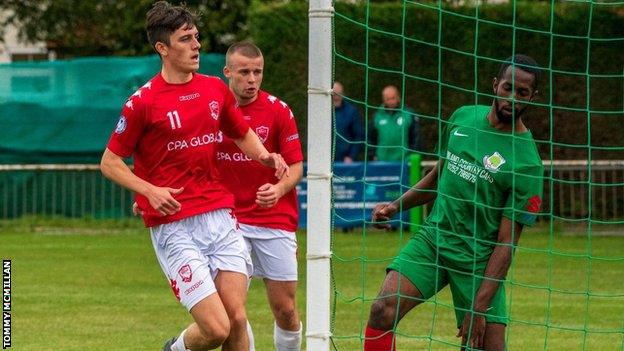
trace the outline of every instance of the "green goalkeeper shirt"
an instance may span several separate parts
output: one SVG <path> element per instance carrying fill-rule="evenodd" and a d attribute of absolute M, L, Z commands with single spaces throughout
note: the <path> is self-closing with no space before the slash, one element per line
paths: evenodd
<path fill-rule="evenodd" d="M 491 126 L 487 118 L 490 106 L 463 106 L 455 111 L 445 125 L 438 147 L 438 153 L 444 162 L 438 183 L 438 195 L 431 213 L 425 222 L 423 233 L 437 246 L 441 256 L 462 266 L 474 263 L 485 264 L 494 249 L 502 216 L 524 225 L 533 225 L 540 207 L 543 188 L 543 167 L 531 132 L 515 133 L 499 131 Z"/>

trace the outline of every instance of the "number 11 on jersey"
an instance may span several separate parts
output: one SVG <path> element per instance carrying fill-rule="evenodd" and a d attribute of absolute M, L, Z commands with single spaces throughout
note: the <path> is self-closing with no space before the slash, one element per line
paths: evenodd
<path fill-rule="evenodd" d="M 167 115 L 170 121 L 171 127 L 171 129 L 181 128 L 181 124 L 179 115 L 176 109 L 167 113 Z"/>

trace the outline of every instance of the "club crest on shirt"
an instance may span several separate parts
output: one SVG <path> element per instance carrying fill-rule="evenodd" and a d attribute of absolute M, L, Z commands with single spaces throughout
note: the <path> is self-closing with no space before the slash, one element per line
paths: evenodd
<path fill-rule="evenodd" d="M 183 281 L 187 283 L 192 281 L 192 272 L 191 268 L 188 264 L 181 267 L 178 272 L 181 277 Z"/>
<path fill-rule="evenodd" d="M 125 131 L 127 126 L 127 122 L 125 116 L 121 115 L 116 126 L 115 131 L 116 134 L 120 134 L 124 132 Z"/>
<path fill-rule="evenodd" d="M 265 126 L 259 126 L 261 127 L 257 127 L 255 131 L 262 143 L 265 143 L 268 137 L 269 132 L 269 128 Z"/>
<path fill-rule="evenodd" d="M 494 173 L 498 172 L 498 171 L 500 167 L 501 166 L 506 163 L 506 160 L 497 152 L 493 152 L 495 153 L 490 156 L 486 155 L 483 159 L 483 163 L 486 169 L 491 172 Z"/>
<path fill-rule="evenodd" d="M 209 105 L 211 117 L 215 120 L 217 120 L 219 115 L 219 104 L 217 101 L 213 100 L 214 101 L 211 101 Z"/>

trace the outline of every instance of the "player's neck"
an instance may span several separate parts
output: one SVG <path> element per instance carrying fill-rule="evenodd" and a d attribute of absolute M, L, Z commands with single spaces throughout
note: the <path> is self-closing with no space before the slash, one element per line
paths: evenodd
<path fill-rule="evenodd" d="M 239 96 L 235 96 L 239 106 L 245 106 L 250 104 L 257 100 L 258 96 L 258 94 L 257 93 L 254 97 L 250 98 L 243 98 Z"/>
<path fill-rule="evenodd" d="M 183 72 L 163 64 L 161 72 L 162 76 L 166 83 L 173 84 L 183 84 L 188 82 L 192 80 L 194 72 Z"/>
<path fill-rule="evenodd" d="M 513 128 L 515 133 L 523 133 L 528 131 L 521 118 L 516 119 L 513 123 L 505 123 L 498 118 L 494 104 L 488 113 L 487 118 L 489 123 L 493 128 L 503 132 L 511 133 Z"/>

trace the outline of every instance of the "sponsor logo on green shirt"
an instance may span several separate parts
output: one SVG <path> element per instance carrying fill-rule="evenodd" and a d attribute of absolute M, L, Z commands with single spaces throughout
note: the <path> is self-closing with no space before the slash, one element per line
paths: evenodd
<path fill-rule="evenodd" d="M 499 167 L 506 163 L 506 160 L 497 152 L 493 152 L 495 153 L 490 156 L 484 156 L 483 161 L 483 163 L 486 169 L 493 173 L 499 172 L 498 171 Z"/>

